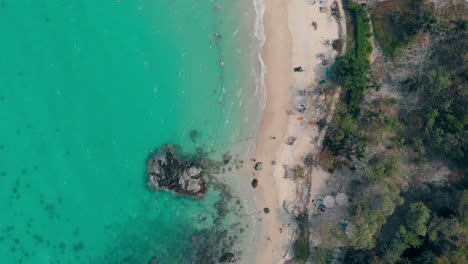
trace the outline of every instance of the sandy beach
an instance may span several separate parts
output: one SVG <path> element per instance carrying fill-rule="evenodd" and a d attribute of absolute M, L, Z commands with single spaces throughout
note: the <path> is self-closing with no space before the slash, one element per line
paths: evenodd
<path fill-rule="evenodd" d="M 256 263 L 282 263 L 292 257 L 291 241 L 297 228 L 294 219 L 294 209 L 291 205 L 297 198 L 297 181 L 285 176 L 287 169 L 302 164 L 307 153 L 315 153 L 320 146 L 316 144 L 319 137 L 319 130 L 316 122 L 321 118 L 326 117 L 326 98 L 321 92 L 320 80 L 325 80 L 326 68 L 329 68 L 337 52 L 332 49 L 331 42 L 339 37 L 337 21 L 331 16 L 331 10 L 323 13 L 319 11 L 319 1 L 297 0 L 265 0 L 264 22 L 266 38 L 263 53 L 266 70 L 265 79 L 267 91 L 267 103 L 264 110 L 257 138 L 254 158 L 264 164 L 262 171 L 253 171 L 254 176 L 259 180 L 256 198 L 257 207 L 259 212 L 258 220 L 262 223 L 263 228 Z M 315 192 L 321 188 L 317 184 L 326 184 L 319 174 L 313 174 L 312 179 L 313 187 L 310 191 Z M 289 135 L 297 139 L 293 145 L 286 144 Z M 303 72 L 294 72 L 294 67 L 302 67 Z M 264 207 L 271 209 L 268 214 L 263 212 Z M 303 104 L 305 111 L 298 111 Z M 329 1 L 328 8 L 334 2 Z"/>

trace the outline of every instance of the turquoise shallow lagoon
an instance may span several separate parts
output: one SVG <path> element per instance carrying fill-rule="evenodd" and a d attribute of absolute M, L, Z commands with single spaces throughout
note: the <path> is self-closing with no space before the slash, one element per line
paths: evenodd
<path fill-rule="evenodd" d="M 201 146 L 216 159 L 226 151 L 238 135 L 242 117 L 241 78 L 247 72 L 248 55 L 237 52 L 243 44 L 239 32 L 241 5 L 239 1 L 175 0 L 106 1 L 101 0 L 3 0 L 0 6 L 0 30 L 2 34 L 0 66 L 0 263 L 146 263 L 155 255 L 161 263 L 193 263 L 197 257 L 195 234 L 202 232 L 204 238 L 209 238 L 204 229 L 216 231 L 218 212 L 215 205 L 223 197 L 220 191 L 211 189 L 206 200 L 195 201 L 170 194 L 148 191 L 145 180 L 146 160 L 151 150 L 166 143 L 178 144 L 189 152 Z M 228 214 L 226 222 L 235 221 L 236 216 Z M 220 3 L 224 7 L 218 11 L 213 7 Z"/>

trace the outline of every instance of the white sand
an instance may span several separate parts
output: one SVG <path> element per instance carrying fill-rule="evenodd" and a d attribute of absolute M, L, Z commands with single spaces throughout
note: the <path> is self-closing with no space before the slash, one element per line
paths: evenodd
<path fill-rule="evenodd" d="M 316 121 L 319 116 L 323 97 L 317 95 L 318 81 L 325 78 L 325 69 L 331 65 L 323 66 L 316 58 L 316 53 L 323 53 L 331 63 L 336 54 L 331 46 L 331 42 L 338 37 L 338 25 L 330 13 L 319 13 L 319 0 L 313 5 L 308 4 L 308 0 L 265 0 L 265 12 L 264 19 L 266 38 L 263 54 L 266 70 L 267 104 L 263 114 L 254 156 L 259 161 L 264 162 L 264 169 L 259 172 L 254 172 L 259 181 L 259 185 L 257 189 L 257 206 L 260 212 L 257 217 L 262 221 L 264 230 L 263 237 L 259 239 L 260 243 L 256 263 L 282 263 L 291 257 L 290 240 L 296 228 L 295 223 L 291 215 L 284 210 L 282 205 L 295 200 L 296 185 L 292 180 L 284 177 L 285 172 L 283 165 L 290 167 L 303 163 L 303 159 L 308 152 L 317 152 L 316 140 L 319 136 L 317 125 L 307 123 L 311 121 Z M 313 174 L 312 178 L 313 188 L 312 192 L 319 190 L 320 185 L 326 184 L 324 180 L 326 173 Z M 307 104 L 305 113 L 300 113 L 291 109 L 301 103 Z M 287 136 L 294 136 L 298 139 L 293 146 L 285 145 Z M 297 92 L 303 89 L 310 91 L 311 96 L 300 97 Z M 294 73 L 292 68 L 301 66 L 307 71 L 299 73 Z M 316 22 L 318 26 L 317 31 L 311 26 L 312 21 Z M 262 213 L 265 207 L 271 208 L 269 214 Z M 330 45 L 324 45 L 326 40 L 330 40 Z M 292 110 L 292 114 L 288 115 L 287 110 Z M 276 165 L 271 165 L 272 160 L 276 161 Z M 296 120 L 300 115 L 304 120 Z M 270 139 L 273 135 L 277 139 Z"/>

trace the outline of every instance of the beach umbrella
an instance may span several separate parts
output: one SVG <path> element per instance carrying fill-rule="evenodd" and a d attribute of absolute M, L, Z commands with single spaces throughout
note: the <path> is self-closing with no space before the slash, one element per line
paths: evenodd
<path fill-rule="evenodd" d="M 335 199 L 331 196 L 325 196 L 323 200 L 323 203 L 326 207 L 331 208 L 335 206 Z"/>
<path fill-rule="evenodd" d="M 346 205 L 348 202 L 348 198 L 346 194 L 342 193 L 338 193 L 335 199 L 336 203 L 339 205 Z"/>
<path fill-rule="evenodd" d="M 326 77 L 329 78 L 331 77 L 331 70 L 332 69 L 328 68 L 326 70 Z"/>

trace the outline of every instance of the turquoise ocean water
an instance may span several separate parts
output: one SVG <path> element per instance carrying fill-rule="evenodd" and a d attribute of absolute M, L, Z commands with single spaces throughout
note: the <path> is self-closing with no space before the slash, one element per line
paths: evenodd
<path fill-rule="evenodd" d="M 146 188 L 145 163 L 150 151 L 166 143 L 179 144 L 187 151 L 202 147 L 218 159 L 238 136 L 243 118 L 244 76 L 249 75 L 250 54 L 241 52 L 250 42 L 241 36 L 250 30 L 249 23 L 240 22 L 251 14 L 242 6 L 248 1 L 207 0 L 4 0 L 0 4 L 1 57 L 0 66 L 0 263 L 146 263 L 155 255 L 161 263 L 192 263 L 195 258 L 193 234 L 205 228 L 215 231 L 216 204 L 222 196 L 219 191 L 211 190 L 206 200 L 195 201 L 165 193 L 152 192 Z M 224 7 L 216 11 L 216 4 Z"/>

